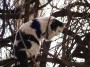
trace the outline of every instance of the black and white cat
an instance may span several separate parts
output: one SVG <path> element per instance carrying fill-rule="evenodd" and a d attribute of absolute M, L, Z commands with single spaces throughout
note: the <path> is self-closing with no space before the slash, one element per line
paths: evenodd
<path fill-rule="evenodd" d="M 59 21 L 53 17 L 49 18 L 51 17 L 42 17 L 40 18 L 36 18 L 32 20 L 30 20 L 30 21 L 23 24 L 22 24 L 17 32 L 15 37 L 14 44 L 15 56 L 19 59 L 21 67 L 28 67 L 28 58 L 35 56 L 34 57 L 36 58 L 40 50 L 40 46 L 39 41 L 46 37 L 46 30 L 48 26 L 48 31 L 47 29 L 48 33 L 48 38 L 49 40 L 56 35 L 57 35 L 61 32 L 63 31 L 65 25 L 63 25 L 65 24 Z M 21 38 L 22 36 L 22 40 Z"/>

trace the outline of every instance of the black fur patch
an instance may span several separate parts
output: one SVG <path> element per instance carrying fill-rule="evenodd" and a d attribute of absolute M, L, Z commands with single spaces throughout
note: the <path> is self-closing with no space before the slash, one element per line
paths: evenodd
<path fill-rule="evenodd" d="M 19 42 L 17 47 L 20 49 L 26 48 L 25 47 L 26 45 L 27 49 L 30 49 L 32 45 L 30 41 L 28 41 L 24 40 L 25 46 L 24 45 L 21 40 L 20 42 Z"/>
<path fill-rule="evenodd" d="M 30 35 L 23 33 L 25 32 L 18 31 L 16 35 L 16 40 L 21 40 L 20 33 L 23 39 L 24 40 L 28 40 L 30 36 Z"/>
<path fill-rule="evenodd" d="M 38 37 L 39 39 L 41 34 L 41 29 L 39 21 L 36 20 L 38 19 L 34 19 L 31 26 L 32 28 L 36 29 L 36 33 Z"/>
<path fill-rule="evenodd" d="M 22 37 L 25 42 L 28 43 L 28 40 L 34 41 L 35 43 L 39 44 L 39 42 L 34 36 L 29 34 L 25 34 L 24 32 L 18 31 L 16 35 L 16 40 L 21 40 L 20 33 Z"/>
<path fill-rule="evenodd" d="M 27 56 L 26 51 L 17 51 L 16 49 L 15 54 L 16 56 L 20 62 L 20 66 L 23 67 L 28 67 L 28 60 Z"/>
<path fill-rule="evenodd" d="M 39 41 L 32 35 L 31 34 L 29 40 L 33 41 L 37 43 L 39 46 Z"/>
<path fill-rule="evenodd" d="M 56 19 L 54 19 L 54 20 L 50 26 L 51 26 L 51 30 L 55 31 L 56 30 L 58 26 L 63 27 L 63 23 L 59 21 Z"/>

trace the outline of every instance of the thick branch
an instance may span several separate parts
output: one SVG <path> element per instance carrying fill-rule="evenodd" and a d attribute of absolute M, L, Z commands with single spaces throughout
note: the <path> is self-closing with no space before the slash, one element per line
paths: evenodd
<path fill-rule="evenodd" d="M 85 13 L 73 12 L 72 11 L 70 12 L 73 17 L 81 17 L 86 18 L 90 18 L 90 13 Z M 60 10 L 62 11 L 58 11 L 52 14 L 53 16 L 58 17 L 60 16 L 63 17 L 68 15 L 68 11 L 65 9 Z"/>

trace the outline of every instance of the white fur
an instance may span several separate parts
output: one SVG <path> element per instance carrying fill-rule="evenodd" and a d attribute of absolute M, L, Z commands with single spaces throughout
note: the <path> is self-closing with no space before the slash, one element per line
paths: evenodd
<path fill-rule="evenodd" d="M 41 31 L 42 33 L 46 32 L 46 29 L 48 25 L 48 34 L 50 35 L 48 36 L 49 41 L 54 36 L 58 34 L 63 31 L 63 28 L 61 30 L 59 26 L 56 31 L 53 31 L 51 30 L 50 25 L 52 22 L 54 18 L 54 17 L 51 17 L 51 18 L 50 17 L 42 17 L 42 18 L 37 18 L 41 26 Z M 36 36 L 35 29 L 31 28 L 30 25 L 32 24 L 32 20 L 30 20 L 29 22 L 25 23 L 24 24 L 20 26 L 19 30 L 21 30 L 22 32 L 25 32 L 26 34 L 32 34 L 39 42 L 42 38 L 45 38 L 46 35 L 41 36 L 41 38 L 38 38 L 37 35 Z M 38 55 L 40 49 L 40 45 L 37 44 L 38 44 L 32 41 L 30 41 L 32 45 L 32 47 L 29 49 L 26 50 L 26 49 L 22 49 L 22 50 L 25 50 L 27 54 L 27 57 L 30 57 L 30 54 L 31 54 L 31 56 L 34 56 L 35 55 L 35 58 Z M 14 44 L 18 44 L 18 41 L 16 41 L 16 39 L 15 39 Z M 48 22 L 50 23 L 48 24 Z M 29 50 L 27 51 L 27 50 Z M 29 53 L 28 52 L 29 51 Z M 31 53 L 29 54 L 29 53 Z"/>
<path fill-rule="evenodd" d="M 35 59 L 39 53 L 40 50 L 40 46 L 36 44 L 34 42 L 31 42 L 33 44 L 32 47 L 30 49 L 28 49 L 29 52 L 26 51 L 28 59 L 30 57 L 30 54 L 31 54 L 31 56 L 34 56 L 35 55 Z M 29 54 L 29 53 L 31 53 Z"/>

